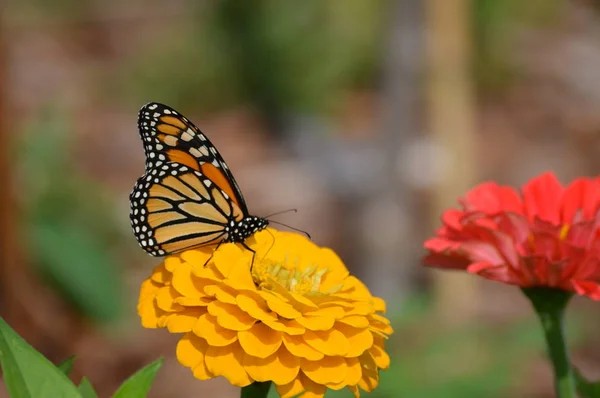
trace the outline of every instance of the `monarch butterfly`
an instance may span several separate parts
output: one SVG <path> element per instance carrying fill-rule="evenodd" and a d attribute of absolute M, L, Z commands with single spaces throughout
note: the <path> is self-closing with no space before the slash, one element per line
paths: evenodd
<path fill-rule="evenodd" d="M 249 236 L 267 227 L 270 221 L 249 214 L 244 198 L 229 168 L 217 150 L 200 130 L 184 116 L 168 106 L 153 102 L 141 107 L 138 119 L 139 132 L 145 148 L 146 164 L 144 175 L 138 179 L 130 195 L 130 218 L 133 232 L 141 247 L 150 255 L 163 256 L 199 247 L 230 242 L 240 243 L 250 250 L 244 243 Z"/>

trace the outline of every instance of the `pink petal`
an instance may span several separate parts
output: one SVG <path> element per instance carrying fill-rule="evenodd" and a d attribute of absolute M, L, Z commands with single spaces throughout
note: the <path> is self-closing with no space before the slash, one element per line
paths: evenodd
<path fill-rule="evenodd" d="M 587 296 L 595 300 L 600 300 L 600 286 L 596 282 L 576 280 L 572 280 L 571 282 L 574 289 L 579 295 Z"/>
<path fill-rule="evenodd" d="M 465 198 L 460 201 L 466 210 L 473 211 L 479 211 L 490 215 L 505 211 L 509 211 L 519 213 L 523 211 L 522 201 L 518 193 L 513 188 L 499 185 L 495 182 L 486 182 L 477 186 L 466 194 Z"/>
<path fill-rule="evenodd" d="M 559 205 L 563 190 L 561 184 L 553 173 L 547 172 L 531 180 L 522 187 L 525 213 L 531 221 L 536 217 L 551 223 L 556 224 L 560 223 Z"/>
<path fill-rule="evenodd" d="M 597 213 L 600 202 L 600 186 L 597 180 L 585 178 L 580 178 L 575 180 L 566 187 L 561 199 L 560 205 L 561 221 L 568 224 L 573 223 L 577 216 L 582 220 L 588 220 L 594 217 Z"/>

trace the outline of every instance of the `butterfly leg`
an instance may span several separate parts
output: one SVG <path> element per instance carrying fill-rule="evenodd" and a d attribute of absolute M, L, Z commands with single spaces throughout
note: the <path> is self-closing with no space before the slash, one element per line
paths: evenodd
<path fill-rule="evenodd" d="M 250 270 L 251 273 L 252 271 L 252 270 L 256 254 L 256 251 L 247 246 L 244 242 L 241 242 L 242 246 L 246 249 L 252 252 L 253 254 Z"/>
<path fill-rule="evenodd" d="M 218 249 L 223 242 L 219 242 L 216 247 L 214 251 L 213 251 L 211 255 L 204 264 L 203 267 L 204 268 L 212 258 L 214 255 L 214 254 Z"/>

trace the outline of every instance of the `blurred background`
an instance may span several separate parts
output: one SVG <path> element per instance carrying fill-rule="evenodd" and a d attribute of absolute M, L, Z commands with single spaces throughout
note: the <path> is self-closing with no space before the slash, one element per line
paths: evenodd
<path fill-rule="evenodd" d="M 55 364 L 77 353 L 74 381 L 87 374 L 102 397 L 108 397 L 127 376 L 163 354 L 167 359 L 149 396 L 157 398 L 236 397 L 239 391 L 220 379 L 200 383 L 174 359 L 176 338 L 163 330 L 142 330 L 135 310 L 139 284 L 160 261 L 144 254 L 130 231 L 128 193 L 143 171 L 144 157 L 136 126 L 138 108 L 150 101 L 164 102 L 185 114 L 209 135 L 233 170 L 254 215 L 295 208 L 299 210 L 277 219 L 311 233 L 317 244 L 332 247 L 375 294 L 386 298 L 395 330 L 388 347 L 393 362 L 372 397 L 552 397 L 551 373 L 543 353 L 542 337 L 528 304 L 516 289 L 457 274 L 421 268 L 422 242 L 439 224 L 439 215 L 470 187 L 486 178 L 517 186 L 544 170 L 554 170 L 565 183 L 576 176 L 600 174 L 600 0 L 419 0 L 255 1 L 215 0 L 191 1 L 5 0 L 0 21 L 0 181 L 0 315 Z M 577 298 L 568 315 L 569 336 L 576 363 L 588 377 L 600 378 L 599 305 Z"/>

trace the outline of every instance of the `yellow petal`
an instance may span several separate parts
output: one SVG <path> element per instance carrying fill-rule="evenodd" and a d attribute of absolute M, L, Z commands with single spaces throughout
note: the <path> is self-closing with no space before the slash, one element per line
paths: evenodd
<path fill-rule="evenodd" d="M 194 377 L 200 380 L 207 380 L 215 376 L 207 370 L 205 363 L 205 354 L 208 348 L 208 344 L 203 339 L 199 338 L 191 333 L 187 333 L 178 343 L 176 351 L 176 355 L 179 362 L 183 365 L 192 369 Z"/>
<path fill-rule="evenodd" d="M 261 358 L 255 357 L 245 353 L 243 356 L 242 364 L 244 368 L 248 374 L 251 378 L 258 382 L 263 382 L 272 380 L 271 378 L 275 371 L 274 366 L 275 360 L 278 354 L 274 353 L 266 358 Z"/>
<path fill-rule="evenodd" d="M 334 329 L 324 331 L 315 331 L 307 330 L 304 336 L 304 339 L 307 343 L 318 351 L 328 356 L 343 356 L 347 354 L 350 348 L 350 344 L 348 340 L 341 331 Z"/>
<path fill-rule="evenodd" d="M 347 367 L 345 359 L 341 357 L 326 357 L 319 361 L 309 361 L 305 359 L 302 360 L 300 365 L 303 373 L 316 383 L 320 384 L 339 383 L 346 377 Z"/>
<path fill-rule="evenodd" d="M 168 272 L 172 273 L 174 269 L 175 269 L 180 265 L 182 261 L 178 255 L 172 255 L 165 258 L 164 263 L 165 268 Z"/>
<path fill-rule="evenodd" d="M 217 318 L 207 313 L 199 317 L 193 328 L 193 332 L 198 336 L 206 340 L 209 345 L 221 347 L 229 345 L 237 340 L 237 331 L 226 329 L 218 325 Z"/>
<path fill-rule="evenodd" d="M 374 311 L 373 305 L 372 305 L 367 302 L 355 302 L 351 310 L 347 311 L 345 315 L 358 315 L 365 316 L 373 314 L 375 310 Z"/>
<path fill-rule="evenodd" d="M 291 382 L 284 385 L 276 385 L 277 392 L 281 398 L 292 398 L 297 396 L 304 391 L 304 386 L 298 377 Z"/>
<path fill-rule="evenodd" d="M 238 260 L 234 267 L 231 268 L 227 277 L 227 281 L 229 285 L 233 288 L 237 290 L 245 290 L 256 291 L 256 286 L 253 280 L 252 275 L 250 271 L 250 263 L 251 259 L 243 258 Z"/>
<path fill-rule="evenodd" d="M 315 331 L 325 331 L 330 330 L 333 326 L 335 322 L 335 318 L 324 316 L 326 317 L 318 316 L 305 316 L 297 318 L 298 323 L 303 326 L 307 329 Z"/>
<path fill-rule="evenodd" d="M 208 247 L 203 248 L 195 249 L 182 252 L 180 256 L 182 261 L 188 263 L 192 270 L 196 270 L 203 269 L 209 260 L 213 255 L 213 249 Z"/>
<path fill-rule="evenodd" d="M 343 262 L 335 252 L 328 248 L 322 248 L 319 253 L 320 258 L 319 261 L 322 265 L 328 269 L 328 270 L 323 276 L 321 283 L 321 291 L 326 292 L 343 282 L 344 279 L 348 277 L 349 273 Z"/>
<path fill-rule="evenodd" d="M 374 335 L 374 343 L 369 352 L 373 358 L 377 366 L 382 369 L 388 369 L 390 364 L 390 359 L 389 355 L 385 352 L 384 347 L 384 339 L 380 336 Z"/>
<path fill-rule="evenodd" d="M 352 327 L 344 324 L 339 324 L 335 326 L 339 331 L 343 333 L 348 340 L 350 344 L 349 349 L 345 355 L 347 357 L 357 357 L 361 355 L 373 345 L 373 334 L 370 330 L 365 328 L 361 329 Z"/>
<path fill-rule="evenodd" d="M 368 316 L 370 323 L 370 328 L 388 335 L 393 333 L 393 329 L 391 328 L 390 323 L 388 319 L 378 314 L 372 314 Z"/>
<path fill-rule="evenodd" d="M 192 263 L 192 274 L 197 277 L 201 279 L 205 279 L 209 281 L 219 281 L 223 279 L 223 276 L 218 270 L 214 264 L 213 261 L 209 261 L 206 266 L 201 266 L 203 265 L 196 266 Z"/>
<path fill-rule="evenodd" d="M 191 298 L 200 298 L 205 296 L 204 289 L 208 282 L 206 279 L 202 280 L 194 276 L 191 271 L 191 267 L 189 263 L 181 263 L 173 272 L 172 284 L 174 289 L 183 296 Z"/>
<path fill-rule="evenodd" d="M 228 346 L 222 347 L 209 346 L 205 354 L 205 360 L 206 366 L 209 372 L 216 376 L 224 376 L 232 385 L 242 387 L 249 385 L 254 381 L 247 373 L 242 366 L 243 352 L 238 342 L 236 342 Z"/>
<path fill-rule="evenodd" d="M 295 309 L 302 312 L 314 310 L 318 309 L 318 306 L 316 305 L 309 299 L 300 294 L 293 293 L 288 291 L 282 286 L 278 284 L 274 284 L 272 287 L 273 289 L 270 293 L 275 296 L 281 300 L 290 304 Z"/>
<path fill-rule="evenodd" d="M 273 379 L 276 384 L 286 384 L 290 382 L 296 378 L 299 372 L 300 366 L 300 359 L 292 355 L 285 347 L 281 347 L 277 353 L 277 360 L 279 364 L 280 372 L 275 376 L 274 374 Z"/>
<path fill-rule="evenodd" d="M 179 297 L 175 299 L 175 303 L 187 307 L 205 307 L 213 301 L 216 300 L 212 297 L 191 298 L 189 297 Z"/>
<path fill-rule="evenodd" d="M 282 347 L 275 353 L 265 358 L 259 358 L 246 354 L 244 355 L 243 365 L 250 376 L 257 381 L 267 381 L 271 380 L 277 385 L 281 385 L 290 383 L 297 377 L 299 370 L 299 359 L 292 356 L 286 349 Z"/>
<path fill-rule="evenodd" d="M 158 328 L 158 319 L 165 316 L 167 313 L 156 305 L 155 295 L 158 290 L 156 287 L 156 283 L 150 280 L 145 280 L 142 284 L 140 296 L 140 302 L 138 303 L 137 310 L 142 322 L 143 327 L 150 328 Z"/>
<path fill-rule="evenodd" d="M 356 386 L 348 386 L 348 388 L 353 394 L 355 398 L 360 398 L 360 391 L 358 387 Z"/>
<path fill-rule="evenodd" d="M 347 371 L 346 376 L 343 382 L 347 385 L 357 385 L 360 380 L 362 376 L 362 368 L 360 362 L 358 358 L 345 358 L 347 366 Z"/>
<path fill-rule="evenodd" d="M 208 286 L 204 287 L 204 291 L 207 295 L 215 297 L 220 301 L 225 303 L 237 305 L 235 295 L 236 295 L 236 291 L 224 285 L 220 284 L 213 284 Z"/>
<path fill-rule="evenodd" d="M 374 309 L 375 307 L 375 311 L 383 313 L 387 312 L 386 311 L 386 304 L 384 300 L 378 297 L 374 297 L 372 298 Z"/>
<path fill-rule="evenodd" d="M 171 272 L 166 269 L 164 263 L 161 263 L 161 264 L 157 266 L 153 269 L 150 279 L 159 284 L 163 284 L 163 285 L 170 282 L 172 277 L 172 276 Z"/>
<path fill-rule="evenodd" d="M 256 319 L 261 321 L 270 320 L 276 320 L 277 318 L 276 314 L 270 311 L 267 305 L 265 300 L 257 293 L 244 291 L 239 293 L 236 297 L 236 301 L 239 307 L 248 314 L 252 317 Z"/>
<path fill-rule="evenodd" d="M 301 381 L 305 388 L 305 392 L 298 398 L 320 398 L 324 396 L 326 391 L 326 387 L 324 385 L 318 384 L 313 381 L 301 372 L 300 375 Z"/>
<path fill-rule="evenodd" d="M 165 311 L 169 312 L 180 311 L 184 308 L 180 305 L 175 303 L 175 299 L 181 295 L 171 286 L 167 286 L 160 289 L 157 294 L 156 301 L 159 308 Z"/>
<path fill-rule="evenodd" d="M 283 342 L 285 346 L 291 354 L 297 357 L 301 358 L 305 358 L 313 361 L 317 361 L 323 358 L 324 354 L 316 350 L 306 343 L 301 336 L 293 336 L 285 334 L 283 336 Z"/>
<path fill-rule="evenodd" d="M 269 309 L 273 311 L 282 317 L 289 319 L 294 319 L 300 317 L 302 314 L 297 310 L 293 306 L 287 302 L 283 298 L 276 295 L 269 291 L 259 291 L 260 295 L 265 299 Z"/>
<path fill-rule="evenodd" d="M 362 377 L 358 384 L 360 388 L 368 392 L 372 392 L 378 385 L 379 381 L 379 376 L 377 367 L 371 355 L 367 352 L 359 357 L 362 367 Z"/>
<path fill-rule="evenodd" d="M 266 325 L 275 330 L 280 331 L 286 334 L 293 335 L 300 335 L 304 333 L 306 329 L 295 320 L 277 319 L 273 320 L 265 320 L 263 321 Z"/>
<path fill-rule="evenodd" d="M 157 327 L 162 328 L 166 327 L 169 319 L 172 316 L 176 314 L 174 313 L 166 313 L 166 315 L 159 318 L 158 317 L 157 323 Z"/>
<path fill-rule="evenodd" d="M 191 331 L 200 316 L 206 313 L 206 308 L 194 308 L 192 309 L 188 309 L 182 312 L 174 314 L 168 318 L 166 326 L 170 333 L 185 333 Z"/>
<path fill-rule="evenodd" d="M 176 356 L 180 364 L 186 367 L 192 368 L 198 365 L 199 363 L 204 361 L 204 354 L 209 346 L 204 340 L 199 338 L 192 333 L 186 333 L 177 344 L 176 352 Z"/>
<path fill-rule="evenodd" d="M 208 305 L 208 312 L 212 315 L 217 317 L 217 321 L 219 325 L 225 328 L 238 331 L 250 329 L 255 322 L 255 319 L 251 317 L 236 306 L 218 301 L 214 301 Z"/>
<path fill-rule="evenodd" d="M 245 352 L 250 355 L 260 358 L 265 358 L 278 350 L 282 343 L 282 333 L 272 329 L 262 323 L 256 323 L 248 330 L 238 332 L 238 336 L 239 342 Z"/>
<path fill-rule="evenodd" d="M 331 307 L 339 307 L 343 309 L 347 312 L 353 309 L 355 305 L 349 296 L 345 294 L 339 294 L 336 293 L 329 295 L 330 294 L 316 295 L 309 296 L 310 300 L 320 308 Z"/>
<path fill-rule="evenodd" d="M 210 372 L 207 367 L 205 361 L 201 362 L 196 366 L 192 368 L 193 375 L 196 379 L 201 380 L 207 380 L 215 377 L 215 375 Z"/>
<path fill-rule="evenodd" d="M 154 281 L 150 279 L 146 279 L 146 280 L 142 282 L 140 289 L 139 300 L 140 302 L 146 300 L 154 300 L 159 290 L 165 286 L 160 283 Z"/>
<path fill-rule="evenodd" d="M 222 275 L 225 278 L 227 278 L 232 268 L 237 264 L 239 260 L 244 254 L 244 252 L 234 244 L 229 243 L 227 244 L 222 244 L 219 248 L 214 254 L 213 259 L 215 265 L 217 269 Z"/>
<path fill-rule="evenodd" d="M 329 317 L 336 319 L 340 319 L 345 316 L 345 312 L 343 308 L 336 306 L 331 306 L 327 307 L 321 308 L 313 311 L 308 311 L 304 313 L 304 316 Z"/>
<path fill-rule="evenodd" d="M 344 284 L 344 290 L 348 289 L 351 291 L 352 297 L 357 298 L 366 299 L 370 299 L 372 296 L 369 291 L 365 284 L 363 283 L 357 278 L 353 276 L 350 276 L 345 279 Z"/>
<path fill-rule="evenodd" d="M 339 322 L 343 323 L 350 326 L 357 328 L 367 328 L 369 325 L 369 321 L 365 316 L 355 315 L 349 315 L 351 316 L 346 316 L 340 319 Z"/>

